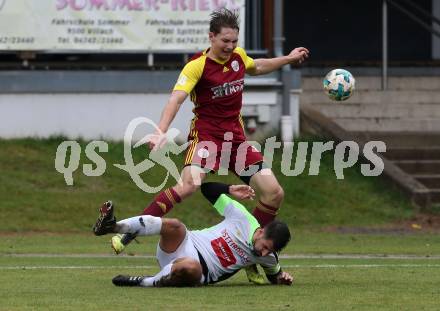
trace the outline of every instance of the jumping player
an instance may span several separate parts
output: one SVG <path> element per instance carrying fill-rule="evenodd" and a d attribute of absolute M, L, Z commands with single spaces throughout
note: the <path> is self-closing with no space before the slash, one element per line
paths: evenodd
<path fill-rule="evenodd" d="M 167 286 L 194 286 L 215 283 L 226 279 L 233 275 L 243 267 L 258 263 L 262 266 L 269 281 L 273 284 L 280 284 L 291 285 L 293 280 L 291 275 L 281 270 L 277 254 L 290 240 L 290 233 L 288 227 L 283 223 L 275 220 L 262 229 L 254 217 L 248 212 L 244 206 L 225 194 L 229 194 L 239 199 L 250 198 L 254 196 L 253 190 L 248 185 L 237 185 L 233 186 L 217 183 L 204 183 L 202 187 L 202 192 L 225 219 L 220 223 L 210 228 L 198 231 L 188 231 L 185 226 L 177 219 L 172 219 L 143 215 L 130 218 L 117 222 L 113 214 L 113 207 L 111 202 L 106 202 L 100 210 L 100 225 L 96 234 L 100 235 L 113 232 L 126 233 L 141 235 L 160 235 L 156 256 L 162 271 L 153 276 L 133 276 L 119 275 L 113 278 L 113 283 L 118 286 L 162 287 Z"/>
<path fill-rule="evenodd" d="M 245 74 L 260 75 L 275 71 L 288 64 L 300 64 L 308 58 L 310 52 L 304 47 L 295 48 L 287 55 L 282 57 L 253 59 L 247 55 L 244 49 L 237 46 L 239 31 L 238 15 L 226 9 L 212 12 L 209 33 L 210 47 L 194 56 L 185 66 L 179 76 L 168 102 L 164 108 L 158 126 L 161 132 L 155 134 L 149 144 L 152 149 L 159 149 L 163 143 L 165 135 L 182 104 L 189 94 L 195 106 L 188 139 L 190 143 L 186 155 L 180 183 L 158 194 L 144 210 L 142 215 L 162 216 L 169 212 L 175 205 L 195 192 L 208 171 L 217 171 L 221 165 L 236 174 L 247 184 L 252 186 L 259 194 L 259 200 L 253 212 L 254 216 L 263 227 L 275 218 L 284 196 L 283 190 L 271 170 L 265 167 L 261 153 L 246 142 L 242 118 L 240 114 Z M 122 236 L 118 235 L 112 238 L 112 246 L 117 254 L 123 251 L 125 246 L 135 237 L 129 233 Z M 263 280 L 255 267 L 246 270 L 249 280 L 260 284 Z M 230 144 L 228 161 L 221 163 L 222 147 L 225 142 Z M 207 143 L 217 148 L 207 148 Z"/>

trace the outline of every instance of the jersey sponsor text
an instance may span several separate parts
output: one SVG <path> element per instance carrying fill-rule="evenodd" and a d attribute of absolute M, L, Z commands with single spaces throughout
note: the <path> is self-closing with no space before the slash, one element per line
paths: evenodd
<path fill-rule="evenodd" d="M 236 263 L 236 259 L 232 251 L 226 242 L 222 237 L 216 239 L 211 241 L 211 245 L 218 258 L 219 259 L 222 266 L 226 268 L 227 267 Z"/>
<path fill-rule="evenodd" d="M 226 229 L 225 229 L 221 231 L 222 235 L 222 236 L 228 245 L 237 252 L 241 259 L 243 264 L 247 264 L 250 261 L 244 250 L 239 247 L 233 240 L 228 233 Z"/>
<path fill-rule="evenodd" d="M 242 92 L 244 88 L 244 79 L 240 79 L 233 81 L 229 82 L 222 84 L 222 85 L 211 88 L 211 90 L 213 93 L 212 99 L 220 98 L 223 97 L 235 94 L 235 93 Z"/>

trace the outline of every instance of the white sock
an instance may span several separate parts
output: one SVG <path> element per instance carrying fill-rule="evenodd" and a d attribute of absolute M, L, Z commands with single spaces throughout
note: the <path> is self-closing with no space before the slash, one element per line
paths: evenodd
<path fill-rule="evenodd" d="M 162 225 L 162 220 L 160 217 L 156 217 L 148 215 L 142 215 L 122 220 L 118 222 L 116 227 L 119 233 L 129 233 L 136 234 L 141 236 L 146 235 L 155 235 L 160 234 L 161 229 Z"/>
<path fill-rule="evenodd" d="M 152 277 L 148 277 L 143 279 L 140 285 L 144 287 L 153 287 L 155 281 L 159 281 L 162 277 L 169 275 L 171 273 L 172 263 L 171 263 L 167 265 L 159 272 L 159 273 Z"/>

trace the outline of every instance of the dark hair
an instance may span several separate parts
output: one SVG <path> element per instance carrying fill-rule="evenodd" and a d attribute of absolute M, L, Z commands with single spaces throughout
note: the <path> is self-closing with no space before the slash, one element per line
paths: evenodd
<path fill-rule="evenodd" d="M 288 226 L 284 223 L 280 221 L 276 220 L 275 220 L 267 224 L 264 228 L 264 237 L 273 241 L 274 249 L 275 253 L 280 251 L 287 245 L 291 238 L 291 235 Z"/>
<path fill-rule="evenodd" d="M 235 29 L 239 31 L 239 15 L 225 8 L 222 8 L 211 13 L 210 16 L 211 18 L 210 23 L 210 27 L 209 31 L 215 33 L 213 34 L 217 34 L 221 32 L 221 28 L 223 27 Z"/>

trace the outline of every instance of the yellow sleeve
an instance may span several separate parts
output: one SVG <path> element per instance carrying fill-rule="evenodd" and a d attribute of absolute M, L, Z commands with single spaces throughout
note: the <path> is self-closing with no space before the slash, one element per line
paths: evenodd
<path fill-rule="evenodd" d="M 206 59 L 206 56 L 200 56 L 200 57 L 187 63 L 181 72 L 177 81 L 174 87 L 173 91 L 178 90 L 184 91 L 189 95 L 201 77 L 202 75 Z"/>
<path fill-rule="evenodd" d="M 244 49 L 240 47 L 236 47 L 234 51 L 235 52 L 239 54 L 243 61 L 245 65 L 246 70 L 255 68 L 255 63 L 253 59 L 254 58 L 249 57 Z"/>

